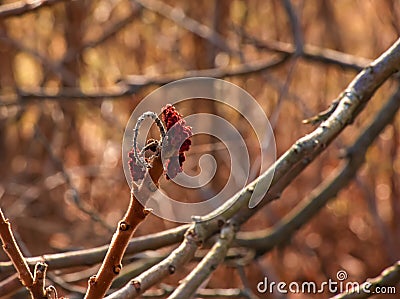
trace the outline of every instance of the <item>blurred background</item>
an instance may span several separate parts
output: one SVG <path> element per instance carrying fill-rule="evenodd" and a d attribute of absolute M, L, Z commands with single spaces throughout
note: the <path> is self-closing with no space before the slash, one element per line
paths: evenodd
<path fill-rule="evenodd" d="M 113 229 L 127 207 L 130 191 L 123 172 L 121 153 L 124 130 L 131 113 L 142 98 L 161 84 L 187 76 L 189 70 L 208 70 L 207 75 L 221 77 L 247 90 L 259 103 L 269 117 L 274 130 L 278 157 L 298 139 L 313 130 L 313 126 L 302 124 L 302 120 L 312 116 L 327 108 L 368 61 L 377 57 L 395 41 L 400 31 L 400 3 L 395 0 L 370 1 L 327 0 L 291 1 L 266 0 L 158 1 L 99 0 L 95 1 L 57 1 L 53 4 L 18 16 L 0 16 L 0 205 L 9 219 L 26 257 L 93 247 L 109 243 Z M 366 163 L 350 186 L 345 189 L 287 243 L 256 259 L 244 259 L 240 269 L 228 263 L 221 266 L 209 280 L 207 288 L 249 288 L 261 298 L 326 298 L 330 295 L 257 294 L 256 285 L 265 278 L 277 281 L 326 281 L 345 269 L 350 280 L 361 282 L 376 275 L 399 259 L 400 246 L 399 197 L 400 158 L 398 154 L 400 122 L 396 120 L 394 124 L 387 127 L 368 152 Z M 281 199 L 262 209 L 241 228 L 246 232 L 270 227 L 285 215 L 340 164 L 339 151 L 351 145 L 360 131 L 395 89 L 395 83 L 387 82 L 376 94 L 360 116 L 282 195 Z M 169 194 L 177 194 L 177 200 L 203 200 L 220 191 L 229 176 L 230 162 L 225 160 L 226 150 L 214 137 L 196 136 L 184 167 L 189 174 L 199 173 L 198 160 L 202 154 L 211 153 L 219 164 L 216 175 L 206 188 L 189 192 L 163 180 L 160 185 Z M 258 146 L 254 146 L 254 134 L 240 116 L 205 99 L 177 106 L 184 115 L 202 112 L 215 113 L 227 119 L 245 136 L 252 161 L 257 161 Z M 65 283 L 63 287 L 55 286 L 65 295 L 79 294 L 88 277 L 97 271 L 95 266 L 74 280 L 67 274 L 77 269 L 55 272 Z M 137 236 L 161 231 L 179 225 L 151 215 L 139 228 Z M 174 285 L 193 267 L 194 262 L 164 282 Z M 325 58 L 333 54 L 325 49 L 337 50 L 335 62 Z M 304 53 L 296 52 L 296 47 L 304 44 Z M 0 261 L 8 260 L 1 250 Z M 24 292 L 14 298 L 26 298 Z M 255 166 L 254 179 L 260 166 Z M 0 274 L 0 281 L 8 276 Z M 13 1 L 2 1 L 2 5 Z"/>

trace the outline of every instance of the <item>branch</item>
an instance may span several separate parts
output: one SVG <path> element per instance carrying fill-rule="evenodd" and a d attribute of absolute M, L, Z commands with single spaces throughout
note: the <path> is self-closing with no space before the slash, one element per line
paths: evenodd
<path fill-rule="evenodd" d="M 107 299 L 116 298 L 134 298 L 149 288 L 162 280 L 166 276 L 174 274 L 177 269 L 193 258 L 196 250 L 201 243 L 199 236 L 195 232 L 195 226 L 193 223 L 186 232 L 184 240 L 179 247 L 174 250 L 168 257 L 159 263 L 132 280 L 122 288 L 119 290 L 106 297 Z"/>
<path fill-rule="evenodd" d="M 131 13 L 125 18 L 121 20 L 106 28 L 101 36 L 96 39 L 86 42 L 78 47 L 79 48 L 70 49 L 62 60 L 59 64 L 62 65 L 69 62 L 73 59 L 80 53 L 89 48 L 93 48 L 98 46 L 117 34 L 117 33 L 123 29 L 133 21 L 141 15 L 142 9 L 137 5 L 132 5 L 133 9 Z"/>
<path fill-rule="evenodd" d="M 400 89 L 398 89 L 378 113 L 374 119 L 362 133 L 351 147 L 346 150 L 347 162 L 332 178 L 325 181 L 313 191 L 309 197 L 305 199 L 293 210 L 271 229 L 255 232 L 238 234 L 238 237 L 236 241 L 239 246 L 249 247 L 257 250 L 259 254 L 264 254 L 276 246 L 288 239 L 323 208 L 329 200 L 335 198 L 339 191 L 346 187 L 355 176 L 365 161 L 366 152 L 373 142 L 388 124 L 392 123 L 396 114 L 400 108 Z"/>
<path fill-rule="evenodd" d="M 7 36 L 0 36 L 0 41 L 9 45 L 17 49 L 18 50 L 23 51 L 30 54 L 42 64 L 44 69 L 48 69 L 68 83 L 73 84 L 76 80 L 75 74 L 66 68 L 61 64 L 57 64 L 52 61 L 37 51 L 26 46 L 22 43 Z"/>
<path fill-rule="evenodd" d="M 128 244 L 129 240 L 138 226 L 146 217 L 150 211 L 144 208 L 131 192 L 131 198 L 130 205 L 123 219 L 119 223 L 118 227 L 110 243 L 110 245 L 105 258 L 96 276 L 92 276 L 89 280 L 89 286 L 85 298 L 89 299 L 102 298 L 108 290 L 113 280 L 120 272 L 122 268 L 122 259 Z"/>
<path fill-rule="evenodd" d="M 124 217 L 119 223 L 117 230 L 114 234 L 105 258 L 96 276 L 92 276 L 89 280 L 89 285 L 84 299 L 94 299 L 103 298 L 110 287 L 114 278 L 119 274 L 122 268 L 122 259 L 127 247 L 128 243 L 139 224 L 143 221 L 150 212 L 150 210 L 143 207 L 134 194 L 136 190 L 132 190 L 130 204 L 128 209 Z M 163 172 L 163 165 L 161 160 L 161 156 L 157 156 L 153 161 L 152 167 L 147 171 L 142 183 L 137 191 L 143 196 L 154 192 L 154 185 L 157 185 L 159 179 Z"/>
<path fill-rule="evenodd" d="M 48 154 L 52 162 L 61 172 L 66 184 L 71 191 L 71 195 L 74 203 L 78 209 L 90 217 L 93 221 L 97 222 L 104 228 L 110 232 L 113 230 L 101 217 L 94 209 L 85 207 L 82 202 L 77 189 L 73 184 L 70 176 L 66 170 L 63 163 L 56 155 L 51 147 L 50 143 L 41 131 L 37 125 L 34 126 L 35 136 L 44 147 Z"/>
<path fill-rule="evenodd" d="M 11 229 L 11 225 L 4 215 L 0 207 L 0 238 L 2 242 L 4 251 L 9 257 L 18 273 L 20 282 L 23 284 L 30 293 L 32 299 L 41 299 L 46 298 L 45 280 L 47 265 L 42 263 L 38 263 L 35 267 L 34 274 L 33 276 L 24 257 L 15 239 Z"/>
<path fill-rule="evenodd" d="M 167 298 L 172 299 L 181 299 L 191 298 L 204 281 L 210 276 L 212 272 L 216 269 L 218 265 L 224 261 L 226 255 L 230 245 L 235 235 L 234 228 L 232 224 L 228 224 L 221 229 L 220 236 L 218 240 L 212 248 L 199 264 L 196 266 L 194 270 L 181 281 L 179 287 Z"/>
<path fill-rule="evenodd" d="M 343 129 L 353 122 L 356 117 L 362 110 L 378 88 L 393 74 L 397 72 L 400 64 L 400 38 L 384 53 L 356 76 L 339 98 L 338 104 L 326 120 L 319 125 L 314 131 L 296 141 L 294 145 L 287 151 L 263 174 L 238 194 L 243 194 L 243 199 L 239 196 L 234 197 L 226 202 L 226 205 L 231 207 L 230 210 L 235 209 L 239 209 L 247 204 L 255 187 L 259 184 L 262 185 L 269 177 L 273 175 L 273 179 L 268 193 L 262 202 L 254 209 L 243 208 L 235 217 L 239 223 L 243 223 L 267 203 L 272 200 L 280 196 L 283 190 L 330 144 Z"/>
<path fill-rule="evenodd" d="M 34 298 L 46 298 L 45 282 L 47 270 L 47 265 L 44 263 L 37 263 L 35 266 L 34 271 L 33 284 L 30 290 L 32 294 L 36 294 L 39 296 L 37 297 L 36 296 L 36 295 L 33 296 Z"/>
<path fill-rule="evenodd" d="M 181 245 L 169 255 L 169 257 L 131 281 L 121 289 L 107 297 L 108 299 L 115 298 L 134 298 L 148 288 L 167 276 L 173 274 L 177 266 L 181 267 L 194 256 L 194 252 L 201 243 L 221 228 L 230 217 L 234 223 L 242 224 L 268 202 L 279 197 L 281 193 L 292 180 L 327 147 L 346 126 L 350 124 L 363 108 L 379 86 L 395 72 L 400 64 L 400 38 L 384 53 L 354 79 L 347 88 L 334 112 L 316 129 L 311 133 L 300 139 L 267 170 L 251 183 L 213 212 L 203 217 L 197 217 L 186 233 L 185 239 Z M 247 208 L 251 197 L 258 185 L 260 189 L 273 177 L 270 189 L 262 203 L 252 209 Z"/>
<path fill-rule="evenodd" d="M 26 258 L 28 265 L 34 265 L 38 262 L 44 262 L 49 265 L 49 270 L 53 271 L 66 268 L 82 266 L 91 266 L 102 261 L 108 249 L 108 244 L 100 247 L 82 250 L 78 250 L 69 252 L 44 255 L 43 256 L 31 257 Z M 149 250 L 154 250 L 163 247 L 172 245 L 183 240 L 185 231 L 188 229 L 189 225 L 184 225 L 171 229 L 165 231 L 131 239 L 125 253 L 130 255 Z M 13 264 L 10 262 L 0 262 L 0 274 L 8 274 L 13 272 Z M 0 298 L 4 296 L 2 292 L 1 283 L 0 284 Z"/>
<path fill-rule="evenodd" d="M 227 67 L 207 69 L 203 70 L 195 70 L 187 71 L 183 73 L 174 75 L 168 75 L 151 77 L 139 76 L 128 76 L 121 81 L 131 88 L 140 87 L 144 84 L 151 85 L 163 85 L 168 83 L 174 81 L 190 77 L 210 77 L 219 78 L 237 76 L 242 76 L 273 69 L 287 61 L 290 56 L 286 54 L 279 57 L 264 59 L 258 61 L 239 64 Z"/>
<path fill-rule="evenodd" d="M 195 297 L 206 298 L 249 298 L 248 294 L 243 290 L 238 288 L 236 289 L 201 289 L 196 292 Z M 142 298 L 164 298 L 172 293 L 175 289 L 173 286 L 162 284 L 159 289 L 146 291 L 142 296 Z"/>
<path fill-rule="evenodd" d="M 295 50 L 295 55 L 297 56 L 301 56 L 303 52 L 304 43 L 303 39 L 303 35 L 301 30 L 301 26 L 297 15 L 292 5 L 291 0 L 284 0 L 283 3 L 284 8 L 289 19 L 292 33 L 294 42 L 296 47 Z"/>
<path fill-rule="evenodd" d="M 58 3 L 66 1 L 67 0 L 31 0 L 29 1 L 21 1 L 5 4 L 0 6 L 0 19 L 4 19 L 10 17 L 20 16 L 26 13 L 32 12 L 46 6 L 50 6 Z"/>
<path fill-rule="evenodd" d="M 203 38 L 221 50 L 226 52 L 232 54 L 240 55 L 239 51 L 233 50 L 225 41 L 222 36 L 209 27 L 187 16 L 183 11 L 173 7 L 169 5 L 164 2 L 157 0 L 133 0 L 134 2 L 147 9 L 153 11 L 166 18 L 169 19 L 185 29 L 202 38 Z"/>
<path fill-rule="evenodd" d="M 359 289 L 352 290 L 352 291 L 340 294 L 333 297 L 330 299 L 359 299 L 368 298 L 377 294 L 379 294 L 379 290 L 389 287 L 395 287 L 400 280 L 400 260 L 392 266 L 384 270 L 377 278 L 369 279 L 361 285 Z"/>
<path fill-rule="evenodd" d="M 369 64 L 371 60 L 359 57 L 349 54 L 330 49 L 317 47 L 308 44 L 303 45 L 303 50 L 300 56 L 305 59 L 311 61 L 319 62 L 327 64 L 337 65 L 345 69 L 360 71 Z M 258 49 L 271 51 L 277 53 L 291 55 L 295 54 L 296 46 L 288 43 L 277 41 L 262 41 L 252 36 L 240 29 L 236 29 L 243 37 L 245 43 L 253 45 Z"/>
<path fill-rule="evenodd" d="M 3 246 L 5 252 L 8 256 L 12 262 L 14 267 L 17 271 L 19 275 L 19 278 L 23 285 L 28 288 L 33 285 L 33 278 L 32 274 L 24 257 L 14 237 L 11 229 L 11 225 L 4 215 L 0 207 L 0 236 Z"/>
<path fill-rule="evenodd" d="M 73 100 L 85 100 L 89 101 L 106 99 L 111 100 L 120 99 L 137 93 L 144 88 L 153 85 L 157 86 L 164 85 L 170 82 L 190 77 L 210 77 L 219 78 L 237 76 L 242 76 L 274 69 L 286 62 L 290 55 L 284 55 L 278 57 L 265 59 L 254 62 L 244 63 L 229 67 L 206 69 L 208 70 L 195 70 L 187 71 L 182 73 L 152 76 L 141 75 L 133 76 L 129 76 L 119 81 L 119 86 L 111 89 L 105 90 L 95 93 L 86 93 L 79 89 L 73 88 L 65 88 L 56 92 L 46 89 L 40 88 L 36 90 L 19 90 L 18 94 L 8 95 L 9 100 L 4 100 L 0 101 L 0 106 L 6 106 L 25 105 L 31 101 L 40 100 L 49 100 L 58 101 L 67 100 L 71 102 Z"/>

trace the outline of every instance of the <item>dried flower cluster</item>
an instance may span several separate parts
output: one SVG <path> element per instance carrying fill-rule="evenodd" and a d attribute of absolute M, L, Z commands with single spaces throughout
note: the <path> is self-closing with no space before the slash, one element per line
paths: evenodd
<path fill-rule="evenodd" d="M 165 164 L 166 172 L 165 176 L 168 179 L 174 178 L 177 174 L 183 170 L 182 167 L 183 163 L 186 159 L 184 152 L 189 150 L 191 143 L 190 137 L 192 136 L 192 130 L 190 126 L 187 126 L 183 116 L 178 112 L 174 106 L 169 104 L 162 108 L 161 114 L 161 118 L 165 125 L 168 134 L 160 144 L 151 140 L 148 141 L 148 145 L 152 144 L 154 145 L 144 148 L 156 153 L 157 149 L 154 144 L 161 145 L 164 147 L 163 151 L 169 154 Z M 137 181 L 144 178 L 145 172 L 145 166 L 136 159 L 134 149 L 133 149 L 128 153 L 129 159 L 128 164 L 133 181 Z M 150 159 L 144 158 L 148 163 Z M 136 152 L 140 152 L 137 148 Z"/>
<path fill-rule="evenodd" d="M 139 164 L 134 155 L 134 153 L 133 148 L 128 154 L 129 158 L 128 163 L 130 171 L 131 176 L 133 180 L 133 181 L 137 181 L 143 179 L 145 174 L 145 167 L 140 164 Z"/>
<path fill-rule="evenodd" d="M 179 172 L 182 172 L 182 167 L 183 163 L 186 159 L 184 152 L 189 150 L 191 144 L 191 140 L 189 139 L 192 135 L 192 131 L 191 127 L 187 126 L 185 121 L 180 113 L 178 113 L 174 106 L 169 104 L 165 106 L 162 110 L 162 119 L 166 126 L 167 134 L 164 146 L 166 147 L 166 152 L 174 152 L 175 154 L 168 159 L 166 163 L 167 168 L 166 179 L 174 178 Z"/>

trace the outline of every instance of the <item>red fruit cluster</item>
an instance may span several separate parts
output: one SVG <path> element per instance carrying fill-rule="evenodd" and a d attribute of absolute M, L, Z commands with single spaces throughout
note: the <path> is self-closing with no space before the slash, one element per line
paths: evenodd
<path fill-rule="evenodd" d="M 128 154 L 129 158 L 128 163 L 132 179 L 134 180 L 132 181 L 137 181 L 144 178 L 145 172 L 145 168 L 141 165 L 139 163 L 135 158 L 133 148 Z"/>
<path fill-rule="evenodd" d="M 166 179 L 174 178 L 179 172 L 182 172 L 182 165 L 186 158 L 184 152 L 189 150 L 191 144 L 191 140 L 189 139 L 192 135 L 192 129 L 190 126 L 186 126 L 186 123 L 181 114 L 177 112 L 174 106 L 169 104 L 163 107 L 161 117 L 165 124 L 167 131 L 167 140 L 165 140 L 166 144 L 163 145 L 167 147 L 167 152 L 176 151 L 177 155 L 170 158 L 167 162 L 167 170 Z"/>

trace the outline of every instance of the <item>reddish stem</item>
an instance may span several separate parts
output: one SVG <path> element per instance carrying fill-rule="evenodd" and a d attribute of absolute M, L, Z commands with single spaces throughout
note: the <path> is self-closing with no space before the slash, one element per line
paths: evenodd
<path fill-rule="evenodd" d="M 146 218 L 150 211 L 144 208 L 131 191 L 130 204 L 126 213 L 122 220 L 119 222 L 118 227 L 112 238 L 109 248 L 101 266 L 96 276 L 92 276 L 89 280 L 88 288 L 84 299 L 94 299 L 103 298 L 110 287 L 113 280 L 119 273 L 122 268 L 122 259 L 129 242 L 139 224 Z M 152 166 L 146 174 L 138 192 L 146 192 L 151 193 L 152 191 L 151 185 L 158 185 L 158 180 L 163 172 L 161 158 L 157 156 L 154 158 Z"/>
<path fill-rule="evenodd" d="M 28 289 L 30 293 L 32 298 L 37 299 L 45 298 L 45 291 L 41 284 L 36 283 L 36 282 L 22 253 L 14 237 L 9 220 L 5 218 L 1 208 L 0 209 L 0 238 L 2 242 L 4 251 L 9 257 L 18 273 L 19 279 L 24 286 Z M 44 281 L 45 277 L 43 274 L 42 280 Z"/>

